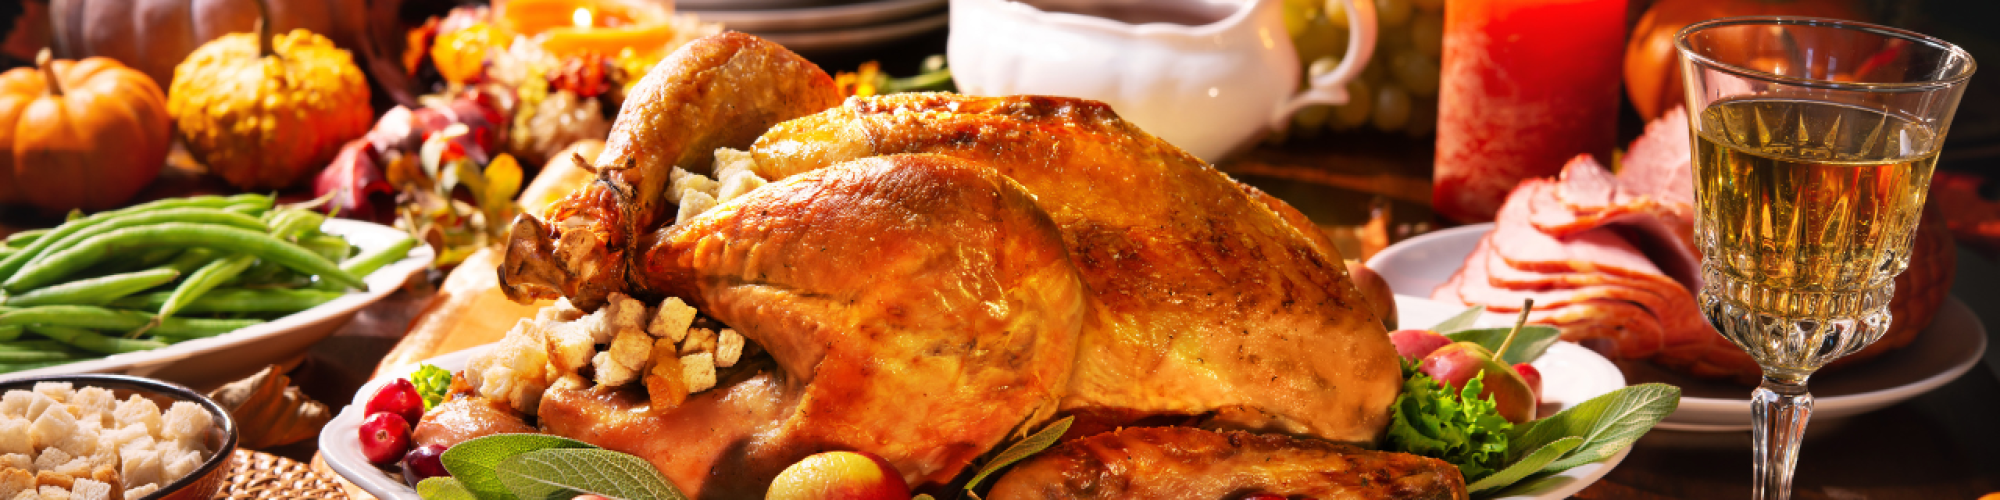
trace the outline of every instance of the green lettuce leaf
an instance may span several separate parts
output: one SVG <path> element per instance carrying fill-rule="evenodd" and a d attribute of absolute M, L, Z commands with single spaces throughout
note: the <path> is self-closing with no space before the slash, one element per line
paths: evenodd
<path fill-rule="evenodd" d="M 1470 482 L 1483 478 L 1506 464 L 1508 443 L 1513 425 L 1497 413 L 1497 406 L 1490 398 L 1483 400 L 1477 398 L 1483 388 L 1478 375 L 1474 377 L 1456 394 L 1448 386 L 1421 373 L 1413 373 L 1406 378 L 1403 392 L 1393 404 L 1387 443 L 1389 449 L 1441 459 L 1454 464 Z M 1411 367 L 1405 364 L 1406 373 Z"/>

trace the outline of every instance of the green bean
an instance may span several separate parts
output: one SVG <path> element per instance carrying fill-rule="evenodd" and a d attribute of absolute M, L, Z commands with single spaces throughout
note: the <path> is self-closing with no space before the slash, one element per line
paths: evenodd
<path fill-rule="evenodd" d="M 358 276 L 365 276 L 389 264 L 405 258 L 408 254 L 419 242 L 414 238 L 406 236 L 401 239 L 386 246 L 372 251 L 368 251 L 342 262 L 340 265 L 343 270 Z"/>
<path fill-rule="evenodd" d="M 172 260 L 160 267 L 174 270 L 184 274 L 189 273 L 215 259 L 213 250 L 202 248 L 186 248 Z"/>
<path fill-rule="evenodd" d="M 256 261 L 254 256 L 238 254 L 213 261 L 192 273 L 175 288 L 170 296 L 158 310 L 158 317 L 170 317 L 181 309 L 186 303 L 199 297 L 221 283 L 236 277 Z"/>
<path fill-rule="evenodd" d="M 0 351 L 13 352 L 46 351 L 60 351 L 68 349 L 66 345 L 53 340 L 18 340 L 0 342 Z"/>
<path fill-rule="evenodd" d="M 129 339 L 106 336 L 84 328 L 47 325 L 30 325 L 29 330 L 39 335 L 56 340 L 77 348 L 92 352 L 104 354 L 115 354 L 155 349 L 169 345 L 155 340 Z"/>
<path fill-rule="evenodd" d="M 345 295 L 343 292 L 308 289 L 267 289 L 217 288 L 183 305 L 180 311 L 192 313 L 289 313 L 311 308 Z M 123 309 L 158 310 L 172 292 L 154 292 L 129 296 L 112 302 L 107 306 Z"/>
<path fill-rule="evenodd" d="M 52 325 L 115 331 L 132 331 L 147 326 L 156 316 L 147 312 L 109 309 L 103 307 L 74 305 L 52 305 L 0 311 L 0 329 L 11 326 Z M 211 336 L 262 323 L 264 321 L 252 319 L 215 319 L 167 318 L 149 331 L 156 336 L 193 338 Z"/>
<path fill-rule="evenodd" d="M 228 197 L 206 196 L 164 199 L 112 211 L 103 212 L 67 222 L 39 237 L 23 251 L 12 254 L 0 261 L 0 276 L 14 275 L 33 258 L 52 247 L 57 241 L 100 222 L 126 214 L 176 208 L 215 208 L 234 204 L 255 203 L 271 204 L 270 196 L 246 194 Z"/>
<path fill-rule="evenodd" d="M 52 229 L 44 228 L 19 231 L 7 236 L 2 246 L 14 248 L 22 248 L 32 244 L 35 240 L 52 231 Z"/>
<path fill-rule="evenodd" d="M 0 285 L 0 289 L 19 291 L 41 286 L 83 269 L 117 252 L 132 248 L 146 248 L 158 246 L 203 246 L 245 253 L 276 262 L 299 271 L 350 286 L 365 289 L 364 282 L 326 259 L 304 249 L 261 232 L 231 227 L 205 224 L 165 223 L 110 231 L 55 253 L 44 260 L 23 268 Z"/>
<path fill-rule="evenodd" d="M 23 331 L 24 327 L 17 325 L 0 326 L 0 342 L 12 341 L 18 338 Z"/>
<path fill-rule="evenodd" d="M 66 361 L 75 360 L 76 356 L 64 351 L 0 351 L 0 365 L 19 363 L 55 361 Z"/>
<path fill-rule="evenodd" d="M 172 269 L 152 269 L 76 281 L 34 290 L 7 298 L 3 303 L 14 306 L 30 306 L 63 304 L 100 305 L 113 300 L 174 281 L 181 273 Z"/>
<path fill-rule="evenodd" d="M 113 230 L 172 222 L 212 224 L 259 230 L 265 229 L 263 222 L 256 217 L 212 208 L 176 208 L 125 214 L 106 219 L 62 237 L 51 246 L 50 250 L 29 260 L 27 266 L 41 261 L 57 251 L 74 246 L 90 238 Z"/>

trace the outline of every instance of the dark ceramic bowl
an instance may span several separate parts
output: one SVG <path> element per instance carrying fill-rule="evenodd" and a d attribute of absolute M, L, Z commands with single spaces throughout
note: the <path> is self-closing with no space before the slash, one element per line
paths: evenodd
<path fill-rule="evenodd" d="M 215 453 L 195 471 L 168 484 L 158 491 L 137 500 L 205 500 L 213 498 L 223 487 L 233 468 L 234 456 L 238 441 L 238 431 L 235 423 L 228 411 L 206 396 L 177 384 L 141 377 L 107 374 L 71 374 L 0 380 L 0 393 L 13 390 L 30 390 L 39 382 L 67 382 L 78 388 L 97 387 L 111 390 L 121 401 L 135 394 L 151 399 L 164 410 L 177 401 L 194 402 L 210 413 L 215 424 L 207 443 Z"/>

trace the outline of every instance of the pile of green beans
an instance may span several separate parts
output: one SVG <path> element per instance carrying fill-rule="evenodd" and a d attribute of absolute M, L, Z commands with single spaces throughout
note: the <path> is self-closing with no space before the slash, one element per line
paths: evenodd
<path fill-rule="evenodd" d="M 169 199 L 78 217 L 53 228 L 17 232 L 0 241 L 0 373 L 58 365 L 101 356 L 160 348 L 176 342 L 213 336 L 314 307 L 366 286 L 361 277 L 404 257 L 418 242 L 407 237 L 391 245 L 356 255 L 347 240 L 320 232 L 326 216 L 302 207 L 276 207 L 269 196 L 247 194 Z"/>

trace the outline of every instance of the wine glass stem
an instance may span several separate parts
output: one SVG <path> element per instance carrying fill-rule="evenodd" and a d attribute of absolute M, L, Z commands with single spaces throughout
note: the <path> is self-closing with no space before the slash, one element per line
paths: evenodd
<path fill-rule="evenodd" d="M 1761 500 L 1787 500 L 1790 496 L 1793 475 L 1804 431 L 1812 410 L 1812 397 L 1807 390 L 1804 380 L 1788 381 L 1767 376 L 1759 387 L 1753 393 L 1752 403 L 1755 464 L 1754 498 Z"/>

